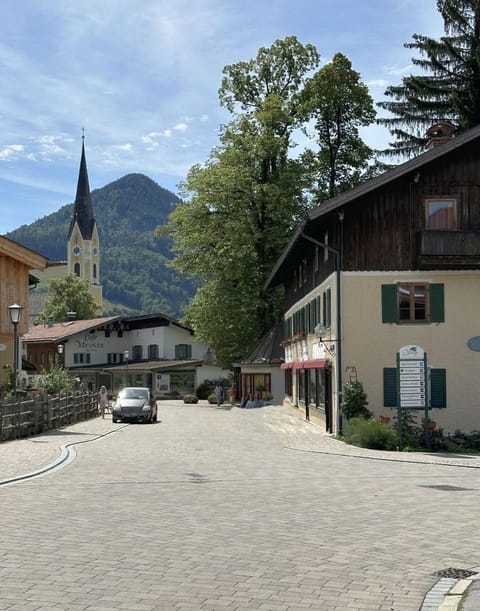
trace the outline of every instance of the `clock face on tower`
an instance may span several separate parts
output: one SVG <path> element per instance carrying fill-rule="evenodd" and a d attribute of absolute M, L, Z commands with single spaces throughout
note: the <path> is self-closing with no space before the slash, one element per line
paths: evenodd
<path fill-rule="evenodd" d="M 72 253 L 74 256 L 78 256 L 81 252 L 80 246 L 76 245 L 72 247 Z"/>

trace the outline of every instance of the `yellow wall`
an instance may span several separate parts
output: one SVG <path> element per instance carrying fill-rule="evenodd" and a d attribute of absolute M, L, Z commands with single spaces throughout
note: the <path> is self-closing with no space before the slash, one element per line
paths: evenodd
<path fill-rule="evenodd" d="M 394 415 L 397 411 L 383 407 L 383 367 L 396 367 L 396 353 L 402 346 L 412 344 L 420 346 L 426 351 L 429 365 L 434 368 L 445 368 L 447 379 L 447 409 L 432 409 L 430 415 L 445 432 L 480 430 L 480 352 L 474 352 L 467 347 L 467 341 L 474 336 L 480 336 L 480 272 L 434 272 L 342 273 L 343 295 L 343 371 L 348 365 L 356 368 L 359 380 L 363 383 L 369 399 L 369 408 L 377 415 Z M 428 324 L 382 324 L 381 285 L 404 281 L 418 281 L 444 284 L 445 298 L 445 322 Z"/>

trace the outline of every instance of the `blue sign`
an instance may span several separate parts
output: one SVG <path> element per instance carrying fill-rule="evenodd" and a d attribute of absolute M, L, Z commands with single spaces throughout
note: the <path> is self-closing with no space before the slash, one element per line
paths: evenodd
<path fill-rule="evenodd" d="M 468 348 L 473 351 L 478 352 L 480 352 L 480 336 L 477 336 L 470 338 L 467 343 Z"/>

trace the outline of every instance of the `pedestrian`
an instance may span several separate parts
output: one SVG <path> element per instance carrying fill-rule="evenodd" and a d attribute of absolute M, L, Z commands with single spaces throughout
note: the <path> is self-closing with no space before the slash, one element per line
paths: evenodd
<path fill-rule="evenodd" d="M 99 410 L 102 417 L 103 420 L 105 416 L 105 409 L 107 408 L 108 404 L 108 393 L 106 387 L 102 384 L 99 391 L 98 398 Z"/>
<path fill-rule="evenodd" d="M 217 406 L 218 406 L 222 405 L 224 397 L 224 392 L 223 388 L 221 384 L 217 383 L 214 390 L 217 402 Z"/>

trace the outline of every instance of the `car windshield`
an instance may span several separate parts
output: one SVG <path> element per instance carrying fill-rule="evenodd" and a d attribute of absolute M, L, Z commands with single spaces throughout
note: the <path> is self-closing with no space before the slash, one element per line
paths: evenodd
<path fill-rule="evenodd" d="M 149 396 L 148 390 L 145 389 L 127 388 L 120 391 L 119 396 L 122 399 L 148 399 L 148 394 Z"/>

